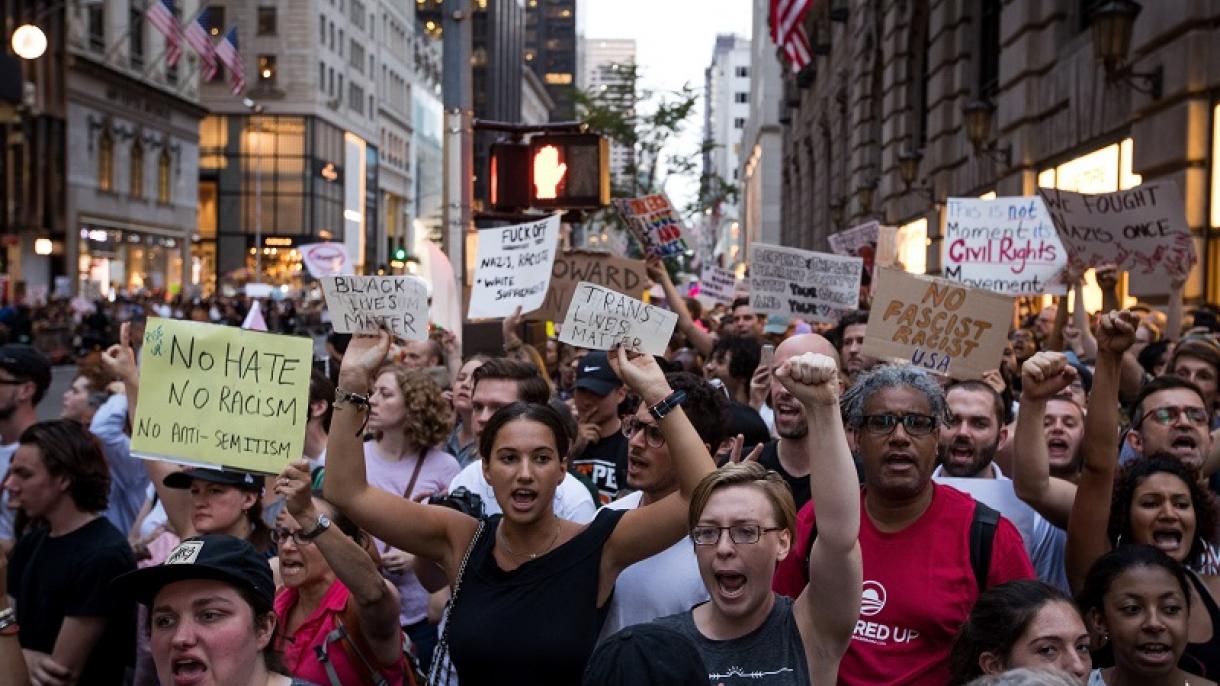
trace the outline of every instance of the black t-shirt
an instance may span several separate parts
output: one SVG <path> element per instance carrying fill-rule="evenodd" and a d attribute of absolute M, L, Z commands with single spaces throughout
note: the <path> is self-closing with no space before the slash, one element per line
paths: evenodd
<path fill-rule="evenodd" d="M 583 452 L 572 460 L 573 470 L 590 477 L 600 494 L 601 506 L 614 499 L 619 491 L 627 488 L 626 478 L 628 445 L 628 440 L 619 430 L 587 446 Z"/>
<path fill-rule="evenodd" d="M 809 478 L 807 474 L 802 476 L 793 476 L 784 469 L 780 462 L 778 452 L 778 439 L 769 442 L 765 445 L 758 459 L 759 464 L 778 473 L 788 484 L 793 496 L 797 511 L 810 500 L 811 496 Z"/>
<path fill-rule="evenodd" d="M 109 589 L 110 582 L 116 577 L 136 568 L 134 556 L 124 536 L 103 516 L 63 536 L 51 537 L 45 528 L 33 529 L 16 543 L 9 563 L 8 589 L 15 598 L 20 631 L 19 638 L 22 648 L 51 654 L 65 617 L 105 617 L 106 626 L 90 654 L 79 679 L 79 684 L 121 684 L 126 666 L 132 663 L 135 641 L 135 610 L 133 604 L 120 601 Z"/>

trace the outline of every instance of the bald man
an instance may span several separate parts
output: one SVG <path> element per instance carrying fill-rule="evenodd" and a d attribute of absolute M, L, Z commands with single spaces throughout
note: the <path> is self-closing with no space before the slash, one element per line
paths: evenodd
<path fill-rule="evenodd" d="M 775 421 L 775 433 L 780 437 L 766 444 L 758 460 L 760 464 L 780 474 L 791 488 L 798 509 L 810 500 L 809 463 L 813 457 L 804 453 L 803 440 L 808 432 L 807 420 L 801 403 L 780 383 L 772 376 L 771 385 L 771 395 Z M 838 362 L 838 354 L 833 345 L 823 336 L 816 334 L 800 334 L 786 339 L 776 348 L 771 369 L 778 368 L 785 360 L 807 352 L 825 354 Z"/>

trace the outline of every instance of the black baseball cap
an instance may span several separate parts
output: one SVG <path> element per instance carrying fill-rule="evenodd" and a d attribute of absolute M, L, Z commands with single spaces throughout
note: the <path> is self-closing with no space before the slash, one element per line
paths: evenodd
<path fill-rule="evenodd" d="M 13 343 L 0 346 L 0 368 L 22 381 L 31 381 L 36 385 L 35 403 L 41 400 L 51 383 L 51 366 L 49 360 L 39 351 L 30 345 Z"/>
<path fill-rule="evenodd" d="M 208 534 L 183 540 L 168 556 L 162 564 L 132 571 L 113 579 L 112 590 L 146 605 L 151 605 L 157 594 L 166 585 L 180 581 L 202 579 L 221 581 L 249 590 L 264 608 L 273 606 L 275 592 L 274 579 L 267 559 L 245 540 L 222 534 Z"/>
<path fill-rule="evenodd" d="M 595 351 L 586 354 L 580 361 L 576 370 L 576 376 L 575 387 L 584 389 L 601 396 L 605 396 L 621 386 L 622 382 L 615 374 L 609 363 L 608 353 L 602 351 Z"/>
<path fill-rule="evenodd" d="M 192 468 L 172 473 L 164 477 L 163 484 L 167 487 L 177 489 L 189 489 L 192 482 L 196 479 L 213 483 L 233 486 L 246 490 L 262 490 L 264 483 L 261 476 L 248 472 L 234 470 L 199 468 Z"/>
<path fill-rule="evenodd" d="M 582 681 L 582 686 L 705 686 L 708 682 L 708 671 L 693 643 L 678 631 L 656 623 L 645 623 L 628 627 L 609 637 L 596 648 L 589 660 Z"/>

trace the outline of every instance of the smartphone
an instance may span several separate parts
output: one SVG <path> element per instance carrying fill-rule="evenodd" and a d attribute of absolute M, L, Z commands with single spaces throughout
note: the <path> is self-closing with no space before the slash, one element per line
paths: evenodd
<path fill-rule="evenodd" d="M 761 349 L 760 360 L 759 364 L 770 366 L 774 358 L 775 346 L 769 343 L 763 345 Z"/>

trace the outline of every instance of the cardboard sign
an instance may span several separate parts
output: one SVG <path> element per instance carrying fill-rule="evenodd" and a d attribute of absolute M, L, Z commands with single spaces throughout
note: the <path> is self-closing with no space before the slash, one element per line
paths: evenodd
<path fill-rule="evenodd" d="M 303 245 L 298 248 L 305 266 L 311 276 L 316 279 L 332 275 L 353 274 L 353 268 L 345 246 L 340 243 L 317 243 Z"/>
<path fill-rule="evenodd" d="M 735 271 L 711 265 L 702 267 L 699 284 L 699 293 L 715 302 L 730 303 L 734 299 L 738 282 Z"/>
<path fill-rule="evenodd" d="M 511 315 L 518 305 L 525 311 L 534 310 L 541 306 L 546 297 L 559 240 L 560 216 L 556 214 L 538 221 L 511 226 L 480 230 L 475 265 L 474 284 L 471 290 L 468 319 L 501 318 Z"/>
<path fill-rule="evenodd" d="M 646 288 L 648 277 L 644 263 L 604 253 L 585 251 L 568 251 L 560 254 L 554 259 L 549 287 L 541 307 L 534 311 L 526 313 L 526 320 L 559 321 L 565 316 L 574 290 L 579 282 L 586 281 L 634 297 L 639 297 Z"/>
<path fill-rule="evenodd" d="M 221 466 L 265 473 L 278 473 L 289 462 L 302 456 L 306 422 L 309 414 L 308 396 L 314 342 L 309 338 L 270 334 L 190 321 L 153 318 L 147 322 L 140 363 L 141 390 L 133 424 L 131 452 L 139 457 L 207 466 Z"/>
<path fill-rule="evenodd" d="M 612 202 L 629 229 L 639 243 L 645 256 L 667 257 L 683 253 L 687 250 L 682 219 L 665 194 L 656 194 L 633 199 L 617 199 Z"/>
<path fill-rule="evenodd" d="M 1197 258 L 1194 243 L 1185 219 L 1182 197 L 1176 183 L 1170 179 L 1145 183 L 1127 190 L 1093 195 L 1042 188 L 1038 189 L 1065 248 L 1071 271 L 1081 272 L 1090 267 L 1111 263 L 1130 274 L 1132 290 L 1143 293 L 1168 292 L 1167 264 L 1172 262 L 1186 265 L 1193 264 Z"/>
<path fill-rule="evenodd" d="M 1012 317 L 1012 298 L 931 277 L 914 275 L 898 270 L 881 268 L 874 283 L 874 299 L 862 350 L 862 355 L 908 363 L 955 378 L 980 378 L 985 371 L 999 367 Z"/>
<path fill-rule="evenodd" d="M 621 343 L 631 349 L 654 355 L 664 354 L 678 320 L 675 313 L 592 283 L 580 282 L 575 289 L 560 332 L 559 341 L 579 347 L 608 351 L 614 344 Z"/>
<path fill-rule="evenodd" d="M 429 326 L 427 285 L 420 279 L 412 276 L 351 276 L 341 275 L 321 278 L 322 288 L 334 331 L 341 333 L 374 333 L 384 327 L 391 335 L 411 340 L 427 340 Z"/>
<path fill-rule="evenodd" d="M 947 198 L 944 242 L 944 278 L 971 286 L 1010 295 L 1065 294 L 1067 285 L 1059 277 L 1066 263 L 1066 253 L 1040 197 L 1003 197 L 989 200 L 973 198 Z"/>
<path fill-rule="evenodd" d="M 757 311 L 801 318 L 808 321 L 837 322 L 842 311 L 854 309 L 858 306 L 863 260 L 857 257 L 840 256 L 752 242 L 750 253 L 750 305 Z"/>
<path fill-rule="evenodd" d="M 880 228 L 880 223 L 874 220 L 828 236 L 828 241 L 832 252 L 839 255 L 857 256 L 859 247 L 877 245 Z"/>

